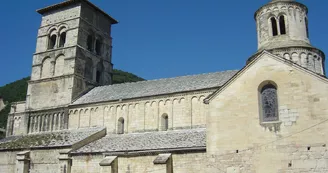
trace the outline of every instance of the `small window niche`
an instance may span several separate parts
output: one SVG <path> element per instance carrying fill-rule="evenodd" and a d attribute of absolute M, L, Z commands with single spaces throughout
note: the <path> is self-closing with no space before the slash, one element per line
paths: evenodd
<path fill-rule="evenodd" d="M 117 134 L 124 134 L 124 118 L 120 117 L 122 118 L 119 118 L 117 128 Z"/>
<path fill-rule="evenodd" d="M 161 120 L 162 131 L 167 131 L 168 129 L 169 124 L 168 120 L 168 116 L 166 113 L 162 115 Z"/>

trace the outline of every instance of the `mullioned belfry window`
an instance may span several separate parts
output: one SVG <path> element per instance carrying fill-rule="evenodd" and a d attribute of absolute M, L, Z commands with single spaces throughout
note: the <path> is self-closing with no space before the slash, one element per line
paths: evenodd
<path fill-rule="evenodd" d="M 278 121 L 279 120 L 278 113 L 278 105 L 277 94 L 277 90 L 275 86 L 271 84 L 268 84 L 263 87 L 262 88 L 260 92 L 261 110 L 262 116 L 262 122 Z"/>
<path fill-rule="evenodd" d="M 271 17 L 270 19 L 271 25 L 272 36 L 285 35 L 287 32 L 286 23 L 286 19 L 284 15 L 279 16 L 277 19 L 275 17 Z M 278 29 L 279 27 L 279 31 Z"/>

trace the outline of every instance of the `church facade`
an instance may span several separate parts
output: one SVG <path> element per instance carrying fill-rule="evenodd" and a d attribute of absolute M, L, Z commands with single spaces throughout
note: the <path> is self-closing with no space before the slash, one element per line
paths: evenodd
<path fill-rule="evenodd" d="M 293 0 L 272 0 L 255 12 L 258 37 L 258 51 L 247 60 L 247 64 L 242 69 L 180 77 L 112 85 L 112 49 L 111 26 L 118 22 L 88 0 L 69 0 L 64 2 L 37 10 L 43 17 L 38 33 L 36 51 L 33 56 L 32 72 L 28 87 L 26 101 L 12 104 L 7 125 L 6 138 L 0 141 L 0 172 L 7 173 L 186 173 L 206 172 L 211 173 L 311 173 L 328 172 L 328 106 L 328 80 L 325 74 L 325 53 L 310 44 L 308 22 L 308 7 Z"/>

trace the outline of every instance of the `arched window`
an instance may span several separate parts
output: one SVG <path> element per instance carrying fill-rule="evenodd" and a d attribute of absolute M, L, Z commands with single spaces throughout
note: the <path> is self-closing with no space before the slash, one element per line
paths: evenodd
<path fill-rule="evenodd" d="M 280 33 L 281 35 L 285 35 L 286 33 L 286 24 L 284 15 L 281 15 L 279 19 Z"/>
<path fill-rule="evenodd" d="M 62 32 L 60 35 L 60 38 L 59 47 L 64 47 L 66 42 L 66 32 Z"/>
<path fill-rule="evenodd" d="M 262 121 L 265 122 L 276 121 L 279 119 L 278 114 L 278 105 L 277 94 L 277 90 L 275 86 L 271 84 L 266 84 L 260 91 L 260 100 Z"/>
<path fill-rule="evenodd" d="M 61 55 L 57 57 L 55 62 L 54 75 L 56 76 L 60 76 L 64 74 L 65 68 L 65 59 L 64 55 Z"/>
<path fill-rule="evenodd" d="M 93 51 L 93 36 L 92 35 L 88 35 L 87 40 L 87 50 L 92 51 Z"/>
<path fill-rule="evenodd" d="M 89 80 L 93 80 L 93 63 L 92 59 L 88 58 L 86 58 L 85 62 L 84 73 L 84 77 Z"/>
<path fill-rule="evenodd" d="M 54 64 L 51 62 L 51 58 L 50 57 L 46 57 L 43 59 L 41 73 L 41 78 L 47 78 L 52 77 L 54 72 L 53 73 L 54 68 Z"/>
<path fill-rule="evenodd" d="M 167 131 L 168 129 L 168 115 L 167 114 L 163 114 L 161 119 L 161 123 L 162 129 L 163 131 Z"/>
<path fill-rule="evenodd" d="M 271 19 L 272 31 L 272 35 L 274 36 L 278 35 L 277 22 L 275 18 L 274 17 L 271 17 L 270 21 Z"/>
<path fill-rule="evenodd" d="M 49 38 L 48 49 L 54 49 L 55 48 L 57 36 L 54 34 L 52 35 L 50 35 Z"/>
<path fill-rule="evenodd" d="M 103 72 L 103 67 L 102 62 L 100 62 L 97 64 L 96 77 L 96 82 L 98 83 L 102 83 L 102 82 L 103 74 L 102 76 Z"/>
<path fill-rule="evenodd" d="M 119 118 L 117 128 L 117 134 L 124 134 L 124 118 L 120 117 L 122 118 Z"/>
<path fill-rule="evenodd" d="M 309 33 L 308 24 L 308 20 L 306 16 L 305 18 L 305 22 L 306 32 L 307 38 L 309 38 Z"/>
<path fill-rule="evenodd" d="M 96 43 L 95 47 L 96 45 L 95 50 L 97 55 L 101 55 L 102 47 L 101 39 L 97 39 L 96 42 Z"/>

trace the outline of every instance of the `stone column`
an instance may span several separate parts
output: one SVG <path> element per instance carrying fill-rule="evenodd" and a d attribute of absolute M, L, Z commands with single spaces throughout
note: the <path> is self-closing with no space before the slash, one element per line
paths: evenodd
<path fill-rule="evenodd" d="M 118 157 L 116 156 L 106 156 L 99 164 L 101 167 L 101 173 L 118 173 Z"/>
<path fill-rule="evenodd" d="M 50 120 L 49 127 L 49 131 L 53 131 L 53 123 L 54 115 L 52 112 L 50 115 L 50 119 L 49 122 Z"/>
<path fill-rule="evenodd" d="M 17 153 L 16 160 L 16 166 L 15 173 L 28 173 L 30 172 L 29 168 L 30 170 L 30 152 L 28 151 L 22 151 L 24 152 Z"/>
<path fill-rule="evenodd" d="M 33 133 L 34 120 L 34 116 L 30 116 L 29 123 L 29 128 L 28 133 Z"/>
<path fill-rule="evenodd" d="M 59 159 L 60 168 L 59 173 L 71 173 L 71 170 L 72 160 L 69 154 L 67 153 L 60 153 L 60 155 L 58 159 Z"/>

